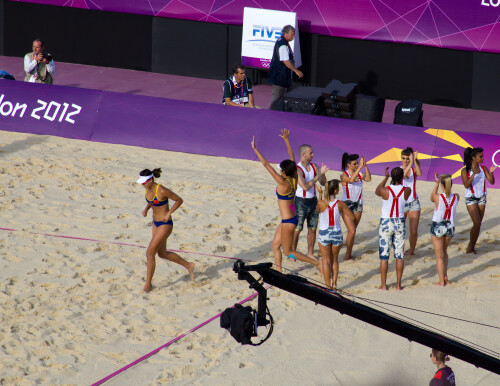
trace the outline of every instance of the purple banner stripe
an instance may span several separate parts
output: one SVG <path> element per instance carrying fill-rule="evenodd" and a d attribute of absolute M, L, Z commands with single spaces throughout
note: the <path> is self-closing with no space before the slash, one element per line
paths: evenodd
<path fill-rule="evenodd" d="M 218 105 L 58 86 L 50 86 L 3 80 L 0 84 L 0 126 L 2 130 L 64 137 L 206 155 L 256 160 L 250 144 L 253 134 L 261 151 L 272 162 L 279 162 L 288 156 L 279 135 L 281 128 L 290 128 L 292 144 L 296 150 L 301 143 L 311 144 L 315 150 L 315 162 L 327 164 L 332 170 L 339 170 L 343 152 L 357 153 L 365 157 L 373 173 L 383 175 L 385 166 L 400 165 L 398 150 L 410 146 L 419 151 L 423 174 L 421 179 L 432 181 L 435 172 L 455 174 L 463 167 L 462 158 L 465 144 L 484 148 L 485 163 L 489 168 L 492 156 L 500 147 L 500 137 L 473 133 L 448 132 L 443 136 L 422 128 L 263 110 L 233 108 Z M 494 186 L 500 187 L 500 180 Z"/>

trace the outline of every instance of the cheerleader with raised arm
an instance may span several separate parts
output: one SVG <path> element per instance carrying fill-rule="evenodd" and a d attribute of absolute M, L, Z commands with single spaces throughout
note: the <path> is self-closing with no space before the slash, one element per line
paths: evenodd
<path fill-rule="evenodd" d="M 466 189 L 465 194 L 465 201 L 468 211 L 473 223 L 470 233 L 470 240 L 465 253 L 477 253 L 475 248 L 480 232 L 481 225 L 485 212 L 487 191 L 486 186 L 486 180 L 491 184 L 495 184 L 495 179 L 492 173 L 498 168 L 493 164 L 489 170 L 483 164 L 483 148 L 473 148 L 467 147 L 464 152 L 464 161 L 465 167 L 461 172 L 462 181 Z"/>
<path fill-rule="evenodd" d="M 355 222 L 355 216 L 345 203 L 335 198 L 339 191 L 340 181 L 336 179 L 328 181 L 325 185 L 324 196 L 322 189 L 318 186 L 319 198 L 316 208 L 320 218 L 318 243 L 321 254 L 323 273 L 326 286 L 330 289 L 336 290 L 339 265 L 338 262 L 338 255 L 343 242 L 343 237 L 340 225 L 340 214 L 345 219 L 346 217 Z"/>
<path fill-rule="evenodd" d="M 414 255 L 418 236 L 418 230 L 421 208 L 416 189 L 416 178 L 422 174 L 420 162 L 417 158 L 419 154 L 410 147 L 408 147 L 401 152 L 402 168 L 404 172 L 403 186 L 407 187 L 411 189 L 411 194 L 405 201 L 404 215 L 405 221 L 408 217 L 410 230 L 409 241 L 410 247 L 408 251 L 408 255 Z"/>
<path fill-rule="evenodd" d="M 434 213 L 432 218 L 431 235 L 433 246 L 435 251 L 437 271 L 439 280 L 436 284 L 443 286 L 449 284 L 447 273 L 448 263 L 448 255 L 447 250 L 455 231 L 455 219 L 459 195 L 451 193 L 452 182 L 451 175 L 443 174 L 439 178 L 437 172 L 435 178 L 436 184 L 431 194 L 431 200 L 435 205 Z M 438 188 L 441 188 L 442 193 L 438 194 Z"/>
<path fill-rule="evenodd" d="M 402 287 L 401 283 L 404 267 L 404 250 L 405 232 L 404 209 L 404 204 L 411 192 L 410 188 L 403 186 L 404 173 L 402 168 L 396 167 L 391 170 L 391 184 L 387 187 L 385 186 L 389 178 L 389 167 L 385 167 L 385 177 L 377 187 L 375 193 L 382 198 L 382 207 L 381 218 L 379 226 L 379 252 L 381 279 L 381 289 L 386 290 L 387 288 L 386 284 L 388 268 L 388 262 L 391 249 L 394 249 L 394 257 L 396 260 L 396 289 L 401 291 Z"/>
<path fill-rule="evenodd" d="M 346 241 L 346 253 L 344 257 L 344 261 L 352 259 L 352 251 L 357 227 L 361 218 L 363 210 L 363 202 L 362 198 L 363 182 L 371 182 L 371 174 L 365 161 L 365 157 L 361 157 L 361 161 L 359 163 L 359 155 L 344 153 L 342 157 L 342 171 L 340 178 L 343 187 L 343 191 L 341 199 L 354 214 L 355 218 L 353 221 L 348 217 L 344 217 L 344 221 L 348 230 Z M 360 172 L 364 166 L 365 173 Z"/>
<path fill-rule="evenodd" d="M 289 142 L 289 131 L 285 128 L 281 133 L 280 137 L 284 140 L 288 153 L 290 159 L 283 160 L 279 165 L 279 173 L 273 168 L 257 148 L 254 136 L 252 139 L 251 146 L 258 158 L 266 169 L 277 183 L 276 191 L 277 199 L 281 217 L 281 222 L 278 226 L 272 243 L 272 247 L 277 270 L 281 272 L 282 264 L 282 259 L 281 246 L 286 256 L 292 260 L 300 260 L 311 264 L 317 267 L 321 271 L 320 260 L 307 256 L 293 249 L 293 242 L 294 232 L 298 222 L 294 201 L 297 182 L 297 167 L 294 154 Z M 315 184 L 329 169 L 323 164 L 318 174 L 313 180 Z"/>

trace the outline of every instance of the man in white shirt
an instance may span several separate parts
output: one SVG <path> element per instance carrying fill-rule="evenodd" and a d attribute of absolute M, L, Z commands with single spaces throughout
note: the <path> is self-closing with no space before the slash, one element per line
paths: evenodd
<path fill-rule="evenodd" d="M 24 60 L 24 69 L 26 73 L 24 81 L 34 83 L 53 84 L 53 76 L 55 72 L 55 64 L 51 55 L 44 51 L 44 43 L 39 39 L 34 39 L 31 52 L 25 55 Z"/>
<path fill-rule="evenodd" d="M 294 238 L 293 242 L 294 250 L 296 250 L 300 233 L 303 228 L 306 219 L 308 228 L 307 239 L 308 249 L 307 256 L 314 258 L 313 251 L 316 239 L 316 231 L 318 224 L 319 215 L 315 208 L 318 202 L 315 186 L 317 181 L 324 186 L 326 182 L 326 176 L 320 173 L 320 168 L 312 162 L 314 155 L 312 147 L 308 144 L 304 144 L 299 147 L 300 161 L 297 165 L 297 173 L 298 177 L 295 201 L 295 206 L 298 219 L 298 223 L 294 233 Z"/>

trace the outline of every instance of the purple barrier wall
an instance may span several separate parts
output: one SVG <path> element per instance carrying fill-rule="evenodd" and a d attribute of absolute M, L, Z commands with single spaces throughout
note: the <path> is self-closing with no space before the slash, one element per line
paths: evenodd
<path fill-rule="evenodd" d="M 415 44 L 474 51 L 500 52 L 500 0 L 340 0 L 320 0 L 310 1 L 288 0 L 192 0 L 188 1 L 176 0 L 8 0 L 98 10 L 141 14 L 164 17 L 220 23 L 241 25 L 244 6 L 297 12 L 300 30 L 330 36 Z"/>
<path fill-rule="evenodd" d="M 271 162 L 278 162 L 287 157 L 286 150 L 279 136 L 280 130 L 285 127 L 291 130 L 292 144 L 296 150 L 301 143 L 308 143 L 315 148 L 315 162 L 327 164 L 331 169 L 339 170 L 342 152 L 356 153 L 365 156 L 373 173 L 383 174 L 385 166 L 400 166 L 400 149 L 410 146 L 419 151 L 423 174 L 422 179 L 432 180 L 435 172 L 458 175 L 463 166 L 463 149 L 468 146 L 483 147 L 487 166 L 491 166 L 491 157 L 500 147 L 500 136 L 496 136 L 403 126 L 272 111 L 234 108 L 209 104 L 57 86 L 49 86 L 2 80 L 0 84 L 0 130 L 51 135 L 102 142 L 139 146 L 166 150 L 243 159 L 257 159 L 249 143 L 255 134 L 258 147 Z M 500 178 L 494 186 L 500 188 Z"/>
<path fill-rule="evenodd" d="M 48 87 L 44 85 L 5 80 L 0 80 L 0 130 L 52 135 L 68 138 L 90 140 L 97 116 L 97 112 L 103 92 L 91 90 L 62 87 Z"/>

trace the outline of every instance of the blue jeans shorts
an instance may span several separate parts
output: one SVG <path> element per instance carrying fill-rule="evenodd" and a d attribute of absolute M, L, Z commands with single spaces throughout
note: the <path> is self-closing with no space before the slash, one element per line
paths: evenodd
<path fill-rule="evenodd" d="M 318 202 L 316 197 L 304 199 L 306 198 L 295 197 L 295 206 L 298 218 L 298 223 L 296 229 L 298 232 L 302 231 L 305 220 L 307 219 L 307 225 L 308 229 L 317 229 L 319 219 L 319 215 L 316 210 L 316 206 Z"/>
<path fill-rule="evenodd" d="M 363 204 L 359 203 L 361 202 L 359 201 L 354 202 L 349 200 L 346 200 L 344 201 L 347 207 L 354 213 L 362 212 L 363 210 Z"/>
<path fill-rule="evenodd" d="M 434 222 L 433 220 L 431 227 L 430 232 L 433 236 L 438 237 L 453 237 L 455 232 L 455 228 L 451 223 L 449 220 L 445 220 L 440 222 Z"/>
<path fill-rule="evenodd" d="M 379 258 L 382 260 L 388 260 L 390 255 L 391 247 L 394 249 L 394 257 L 397 259 L 404 259 L 405 227 L 405 223 L 404 218 L 383 218 L 380 220 L 379 231 Z"/>
<path fill-rule="evenodd" d="M 409 203 L 405 203 L 405 207 L 404 211 L 405 213 L 415 211 L 420 211 L 421 209 L 420 203 L 418 198 Z"/>
<path fill-rule="evenodd" d="M 479 205 L 486 205 L 487 200 L 486 199 L 486 195 L 481 196 L 483 197 L 477 198 L 474 196 L 465 198 L 465 202 L 467 206 L 476 204 Z"/>
<path fill-rule="evenodd" d="M 328 229 L 324 230 L 319 230 L 318 242 L 322 245 L 325 246 L 333 245 L 334 246 L 338 246 L 343 244 L 343 237 L 342 232 L 340 229 L 335 231 L 333 227 L 329 227 Z"/>

